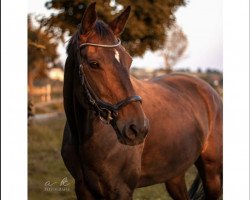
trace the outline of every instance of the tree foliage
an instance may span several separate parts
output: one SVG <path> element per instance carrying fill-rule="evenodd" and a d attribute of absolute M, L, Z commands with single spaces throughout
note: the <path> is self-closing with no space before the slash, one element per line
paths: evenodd
<path fill-rule="evenodd" d="M 188 46 L 188 42 L 187 37 L 183 32 L 181 28 L 175 23 L 173 23 L 170 27 L 167 33 L 167 38 L 165 42 L 164 47 L 161 53 L 164 59 L 165 67 L 167 73 L 171 72 L 174 65 L 182 58 L 183 58 L 185 52 Z"/>
<path fill-rule="evenodd" d="M 97 11 L 99 18 L 106 22 L 110 22 L 119 12 L 130 4 L 132 9 L 131 11 L 130 18 L 121 37 L 123 44 L 132 56 L 140 56 L 144 54 L 145 50 L 149 49 L 153 51 L 163 47 L 166 37 L 166 28 L 174 22 L 174 13 L 179 6 L 185 5 L 185 0 L 145 0 L 141 1 L 137 0 L 102 0 L 101 3 L 97 2 Z M 45 3 L 46 8 L 58 11 L 57 14 L 51 14 L 51 16 L 47 18 L 43 18 L 40 20 L 42 25 L 46 27 L 47 32 L 63 40 L 64 35 L 68 30 L 70 35 L 76 30 L 77 26 L 80 22 L 84 11 L 91 0 L 50 0 Z"/>
<path fill-rule="evenodd" d="M 36 28 L 32 25 L 31 16 L 28 16 L 28 79 L 29 89 L 32 90 L 34 80 L 39 78 L 46 77 L 47 75 L 47 70 L 49 66 L 53 66 L 56 62 L 57 57 L 58 59 L 58 54 L 56 48 L 57 48 L 57 44 L 53 39 L 53 38 L 44 33 L 40 28 Z"/>

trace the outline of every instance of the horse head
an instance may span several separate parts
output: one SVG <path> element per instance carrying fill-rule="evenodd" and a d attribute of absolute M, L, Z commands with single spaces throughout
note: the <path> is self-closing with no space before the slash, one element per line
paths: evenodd
<path fill-rule="evenodd" d="M 128 7 L 108 25 L 102 21 L 97 19 L 97 15 L 95 9 L 95 3 L 92 3 L 86 8 L 80 25 L 78 30 L 76 58 L 77 58 L 79 66 L 79 72 L 84 94 L 90 109 L 94 110 L 96 115 L 103 121 L 108 124 L 112 125 L 117 135 L 118 140 L 123 144 L 130 145 L 134 145 L 142 143 L 148 132 L 148 120 L 145 115 L 141 105 L 142 101 L 141 97 L 136 94 L 131 82 L 129 72 L 132 61 L 132 59 L 128 52 L 122 46 L 118 37 L 123 31 L 130 12 L 130 7 Z"/>

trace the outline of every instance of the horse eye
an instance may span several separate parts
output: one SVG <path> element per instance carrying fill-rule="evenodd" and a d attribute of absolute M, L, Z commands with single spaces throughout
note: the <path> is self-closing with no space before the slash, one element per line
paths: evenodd
<path fill-rule="evenodd" d="M 95 69 L 99 68 L 99 64 L 96 62 L 90 62 L 89 64 L 91 68 Z"/>

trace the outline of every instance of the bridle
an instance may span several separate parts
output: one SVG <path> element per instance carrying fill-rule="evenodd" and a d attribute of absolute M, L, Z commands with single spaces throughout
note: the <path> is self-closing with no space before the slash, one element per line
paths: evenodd
<path fill-rule="evenodd" d="M 136 95 L 128 97 L 120 101 L 115 104 L 112 104 L 105 102 L 98 97 L 90 85 L 84 73 L 83 68 L 84 67 L 81 61 L 81 56 L 80 51 L 82 47 L 89 46 L 93 46 L 107 48 L 113 48 L 118 46 L 121 44 L 121 40 L 120 42 L 119 38 L 117 43 L 112 45 L 102 44 L 88 43 L 84 43 L 77 46 L 79 46 L 77 54 L 79 66 L 79 74 L 82 86 L 83 86 L 84 92 L 87 98 L 88 102 L 94 110 L 101 120 L 107 124 L 111 124 L 117 131 L 117 127 L 116 122 L 118 116 L 118 112 L 120 109 L 133 102 L 138 102 L 142 103 L 142 99 L 140 96 Z"/>
<path fill-rule="evenodd" d="M 131 103 L 139 101 L 141 103 L 142 103 L 142 99 L 141 97 L 137 95 L 131 96 L 122 100 L 115 104 L 111 104 L 103 101 L 97 96 L 87 80 L 87 79 L 84 73 L 83 68 L 84 67 L 81 62 L 81 56 L 80 51 L 82 47 L 87 46 L 94 46 L 106 48 L 113 48 L 118 46 L 122 43 L 121 42 L 118 38 L 118 42 L 117 44 L 109 45 L 105 44 L 85 43 L 79 45 L 78 53 L 79 69 L 79 74 L 82 86 L 87 97 L 88 103 L 92 106 L 94 110 L 101 120 L 107 124 L 111 124 L 115 128 L 117 128 L 116 123 L 116 122 L 118 115 L 118 111 L 122 108 Z"/>

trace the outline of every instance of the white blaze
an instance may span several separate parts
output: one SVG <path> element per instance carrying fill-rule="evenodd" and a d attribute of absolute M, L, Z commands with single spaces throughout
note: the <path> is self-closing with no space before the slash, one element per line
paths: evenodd
<path fill-rule="evenodd" d="M 119 53 L 115 48 L 115 56 L 116 60 L 120 63 L 120 58 Z"/>

